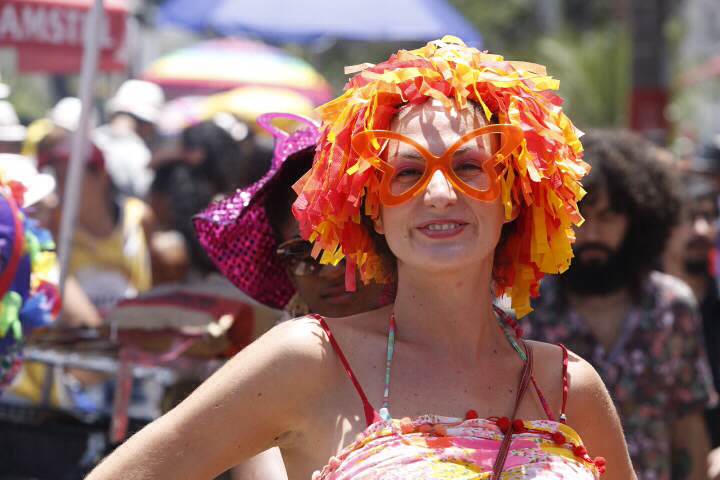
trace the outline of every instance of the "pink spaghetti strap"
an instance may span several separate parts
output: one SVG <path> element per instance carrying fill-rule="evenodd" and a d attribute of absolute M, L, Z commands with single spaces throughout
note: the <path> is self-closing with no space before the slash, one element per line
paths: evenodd
<path fill-rule="evenodd" d="M 379 419 L 379 415 L 372 406 L 369 401 L 340 347 L 326 322 L 322 316 L 315 314 L 310 315 L 319 321 L 320 325 L 326 333 L 330 343 L 341 362 L 348 376 L 352 382 L 359 395 L 362 402 L 367 425 L 369 426 Z"/>
<path fill-rule="evenodd" d="M 521 339 L 522 333 L 516 321 L 510 317 L 507 313 L 495 305 L 494 308 L 497 316 L 504 322 L 505 326 L 501 325 L 501 326 L 505 332 L 506 337 L 523 360 L 527 357 L 523 355 L 523 352 L 518 343 Z M 530 380 L 548 420 L 555 421 L 555 418 L 549 405 L 534 376 L 534 372 L 530 371 Z M 508 334 L 508 327 L 514 334 L 514 336 Z M 523 348 L 529 349 L 526 343 Z"/>
<path fill-rule="evenodd" d="M 559 421 L 562 423 L 566 423 L 566 417 L 565 413 L 569 389 L 567 370 L 568 366 L 568 352 L 565 346 L 561 344 L 557 344 L 561 349 L 563 358 L 562 359 L 562 403 L 560 411 Z M 531 381 L 547 417 L 548 420 L 555 421 L 555 418 L 549 405 L 544 395 L 536 382 L 534 375 L 531 375 Z"/>
<path fill-rule="evenodd" d="M 560 413 L 559 421 L 562 423 L 566 423 L 566 409 L 569 391 L 568 372 L 567 374 L 569 360 L 568 351 L 566 347 L 562 344 L 558 344 L 561 348 L 563 357 L 562 364 L 562 403 Z"/>
<path fill-rule="evenodd" d="M 534 375 L 531 375 L 531 381 L 535 390 L 539 400 L 547 417 L 551 421 L 555 421 L 555 418 L 549 405 L 544 395 L 538 385 L 535 379 Z"/>

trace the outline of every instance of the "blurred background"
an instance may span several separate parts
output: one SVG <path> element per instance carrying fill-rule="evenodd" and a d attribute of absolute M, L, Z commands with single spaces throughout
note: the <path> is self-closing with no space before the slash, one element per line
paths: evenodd
<path fill-rule="evenodd" d="M 708 248 L 717 262 L 718 193 L 720 189 L 720 2 L 716 0 L 334 0 L 104 0 L 0 0 L 0 184 L 9 179 L 45 186 L 26 211 L 57 240 L 59 260 L 54 272 L 64 304 L 53 328 L 27 342 L 24 359 L 0 356 L 0 478 L 79 478 L 127 435 L 173 406 L 225 360 L 273 325 L 284 314 L 248 298 L 219 273 L 197 241 L 191 219 L 212 201 L 225 198 L 263 178 L 272 164 L 274 138 L 255 123 L 259 114 L 285 112 L 313 118 L 313 109 L 340 94 L 347 78 L 343 67 L 382 60 L 401 48 L 413 49 L 449 33 L 482 50 L 548 66 L 549 75 L 558 78 L 566 112 L 580 130 L 607 127 L 631 129 L 672 153 L 670 161 L 702 175 L 703 199 L 710 198 Z M 320 269 L 306 258 L 294 265 L 293 275 L 315 275 Z M 7 265 L 0 228 L 0 274 Z M 297 128 L 292 120 L 280 119 L 275 126 L 290 130 Z M 285 317 L 308 311 L 286 305 Z M 0 317 L 0 353 L 4 354 L 4 328 Z M 713 445 L 720 445 L 720 420 L 718 426 Z M 720 351 L 720 341 L 707 348 Z"/>
<path fill-rule="evenodd" d="M 651 131 L 657 138 L 687 146 L 684 138 L 694 142 L 714 134 L 720 127 L 718 108 L 718 56 L 720 7 L 714 0 L 655 1 L 511 0 L 499 3 L 488 0 L 459 0 L 415 2 L 399 1 L 386 24 L 371 32 L 340 9 L 315 2 L 320 12 L 307 13 L 317 24 L 293 29 L 293 19 L 286 15 L 280 28 L 270 2 L 261 4 L 268 11 L 257 11 L 258 2 L 236 1 L 189 2 L 128 0 L 108 15 L 112 25 L 124 21 L 124 29 L 111 29 L 113 63 L 98 76 L 95 92 L 97 99 L 109 98 L 123 80 L 129 77 L 160 75 L 183 75 L 196 68 L 191 59 L 183 64 L 187 71 L 158 72 L 154 62 L 180 49 L 210 38 L 242 38 L 265 42 L 309 63 L 328 82 L 331 93 L 339 93 L 344 81 L 343 66 L 385 57 L 400 47 L 410 47 L 430 38 L 427 33 L 454 31 L 461 37 L 472 29 L 482 47 L 510 58 L 528 59 L 548 65 L 550 73 L 561 79 L 561 93 L 566 99 L 568 112 L 580 127 L 620 125 Z M 79 62 L 29 61 L 20 58 L 33 52 L 13 38 L 12 27 L 5 26 L 0 37 L 0 72 L 11 89 L 11 99 L 21 119 L 26 122 L 42 115 L 60 98 L 77 93 Z M 13 22 L 10 8 L 22 19 L 21 5 L 78 5 L 84 2 L 25 2 L 12 0 L 3 2 L 3 23 Z M 34 16 L 24 28 L 49 28 L 50 17 Z M 247 69 L 240 57 L 229 56 L 228 68 Z M 188 92 L 172 88 L 170 80 L 163 87 L 171 98 Z M 427 28 L 407 29 L 402 26 L 419 20 L 428 22 Z M 81 48 L 78 23 L 74 42 L 67 41 L 67 48 Z M 370 18 L 378 16 L 371 1 L 363 6 Z M 419 3 L 426 12 L 412 12 Z"/>

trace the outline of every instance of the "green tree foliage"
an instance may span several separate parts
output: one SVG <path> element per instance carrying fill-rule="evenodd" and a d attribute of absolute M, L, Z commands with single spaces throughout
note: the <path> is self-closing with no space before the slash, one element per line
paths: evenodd
<path fill-rule="evenodd" d="M 569 32 L 562 35 L 542 38 L 538 41 L 535 61 L 546 65 L 551 75 L 560 80 L 560 94 L 566 101 L 566 110 L 570 116 L 581 129 L 593 126 L 618 126 L 625 125 L 628 113 L 631 82 L 630 63 L 631 51 L 628 32 L 621 28 L 607 27 L 581 33 Z"/>
<path fill-rule="evenodd" d="M 485 48 L 494 52 L 508 54 L 521 52 L 534 42 L 539 32 L 535 16 L 535 0 L 530 0 L 449 0 L 482 34 Z"/>
<path fill-rule="evenodd" d="M 630 57 L 631 47 L 628 32 L 623 22 L 618 20 L 618 2 L 594 0 L 564 0 L 558 4 L 560 20 L 558 31 L 545 32 L 539 22 L 539 9 L 546 7 L 541 0 L 449 0 L 482 33 L 486 49 L 503 55 L 507 58 L 530 61 L 547 65 L 550 75 L 560 80 L 560 94 L 566 101 L 564 108 L 580 129 L 596 126 L 620 126 L 626 123 L 631 78 Z"/>

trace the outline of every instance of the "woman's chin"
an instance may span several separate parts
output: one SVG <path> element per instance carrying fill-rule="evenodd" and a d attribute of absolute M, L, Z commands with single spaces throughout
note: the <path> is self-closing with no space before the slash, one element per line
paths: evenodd
<path fill-rule="evenodd" d="M 445 249 L 441 251 L 420 252 L 410 257 L 412 261 L 404 262 L 415 270 L 425 271 L 435 274 L 450 274 L 454 272 L 460 273 L 466 271 L 470 268 L 476 270 L 485 257 L 476 253 L 470 256 L 466 250 L 456 251 Z"/>

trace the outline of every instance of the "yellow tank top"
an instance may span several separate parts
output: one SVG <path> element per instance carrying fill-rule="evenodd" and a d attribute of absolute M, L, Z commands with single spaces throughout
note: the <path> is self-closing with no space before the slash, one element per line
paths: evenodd
<path fill-rule="evenodd" d="M 109 236 L 98 238 L 79 227 L 75 233 L 68 272 L 74 276 L 90 299 L 102 314 L 106 313 L 122 299 L 135 296 L 151 287 L 152 277 L 148 244 L 142 224 L 142 219 L 147 208 L 143 202 L 134 198 L 127 198 L 122 206 L 119 220 L 115 229 Z"/>

